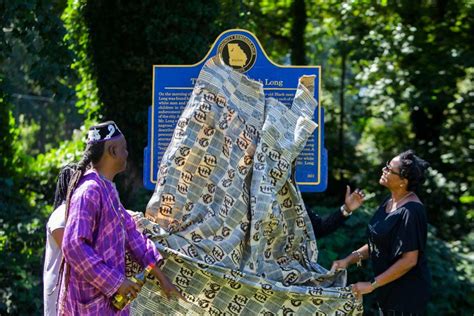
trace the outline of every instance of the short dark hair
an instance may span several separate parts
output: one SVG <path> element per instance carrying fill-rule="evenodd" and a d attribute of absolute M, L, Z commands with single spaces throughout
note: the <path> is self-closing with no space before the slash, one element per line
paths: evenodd
<path fill-rule="evenodd" d="M 400 176 L 408 180 L 407 191 L 416 191 L 419 187 L 425 180 L 425 172 L 429 166 L 429 163 L 417 156 L 413 150 L 408 150 L 398 155 L 400 159 Z"/>

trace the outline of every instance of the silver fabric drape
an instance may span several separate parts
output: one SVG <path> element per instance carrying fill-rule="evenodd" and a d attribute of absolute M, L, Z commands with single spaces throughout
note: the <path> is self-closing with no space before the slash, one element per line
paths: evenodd
<path fill-rule="evenodd" d="M 224 65 L 217 57 L 212 57 L 203 67 L 189 101 L 179 120 L 171 142 L 164 155 L 159 169 L 155 191 L 147 206 L 146 217 L 136 212 L 135 217 L 139 229 L 155 242 L 160 251 L 167 258 L 162 268 L 176 286 L 181 289 L 188 302 L 167 301 L 161 296 L 157 282 L 148 282 L 132 305 L 132 314 L 142 315 L 169 314 L 198 315 L 355 315 L 362 314 L 362 303 L 356 300 L 346 283 L 346 271 L 331 273 L 317 263 L 318 252 L 315 236 L 298 188 L 291 179 L 292 163 L 301 151 L 317 125 L 312 119 L 317 103 L 313 97 L 314 77 L 305 75 L 300 80 L 291 109 L 274 99 L 265 99 L 262 85 Z M 139 266 L 128 259 L 127 270 L 134 274 Z"/>

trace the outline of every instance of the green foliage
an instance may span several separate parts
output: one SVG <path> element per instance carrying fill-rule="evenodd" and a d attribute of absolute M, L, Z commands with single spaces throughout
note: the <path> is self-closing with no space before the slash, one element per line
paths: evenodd
<path fill-rule="evenodd" d="M 78 126 L 80 117 L 76 115 L 73 91 L 70 87 L 75 79 L 74 74 L 68 70 L 72 55 L 62 40 L 64 30 L 59 15 L 63 9 L 62 2 L 36 1 L 7 1 L 0 3 L 0 12 L 3 23 L 0 56 L 0 263 L 2 270 L 0 277 L 0 314 L 31 315 L 40 315 L 42 311 L 42 275 L 45 234 L 45 224 L 50 212 L 55 188 L 57 170 L 67 161 L 76 160 L 82 142 L 76 134 L 71 141 L 67 140 L 72 134 L 73 127 Z"/>
<path fill-rule="evenodd" d="M 142 188 L 142 161 L 146 138 L 147 108 L 151 103 L 152 64 L 191 64 L 201 60 L 218 34 L 229 28 L 245 28 L 256 34 L 271 59 L 284 65 L 292 62 L 322 65 L 323 93 L 320 100 L 325 110 L 325 140 L 329 153 L 329 188 L 325 193 L 304 195 L 305 201 L 318 206 L 317 211 L 324 214 L 340 203 L 347 182 L 365 188 L 373 199 L 346 223 L 346 227 L 318 242 L 320 263 L 328 268 L 334 259 L 346 254 L 365 242 L 366 224 L 377 199 L 387 193 L 377 183 L 382 163 L 405 148 L 412 147 L 432 164 L 428 183 L 421 197 L 427 207 L 431 226 L 427 253 L 433 276 L 433 298 L 429 308 L 429 314 L 457 314 L 460 309 L 467 314 L 473 311 L 474 189 L 474 173 L 471 168 L 474 145 L 473 113 L 474 97 L 474 6 L 466 0 L 421 2 L 318 1 L 259 1 L 211 0 L 204 5 L 199 1 L 143 1 L 132 3 L 107 0 L 42 0 L 14 1 L 0 2 L 0 12 L 3 22 L 0 55 L 0 264 L 5 272 L 0 275 L 0 314 L 37 314 L 41 312 L 41 272 L 45 222 L 50 212 L 57 172 L 64 163 L 78 160 L 84 145 L 82 139 L 86 128 L 99 120 L 114 119 L 128 137 L 130 156 L 129 170 L 118 179 L 124 204 L 133 210 L 143 210 L 151 193 Z M 367 280 L 371 275 L 370 265 L 362 269 L 350 268 L 348 281 Z M 366 311 L 372 308 L 373 296 L 365 299 Z"/>
<path fill-rule="evenodd" d="M 14 170 L 14 159 L 11 158 L 15 156 L 15 149 L 13 145 L 13 141 L 15 136 L 11 132 L 11 127 L 14 123 L 14 118 L 12 117 L 10 104 L 6 101 L 5 94 L 0 88 L 0 154 L 0 164 L 1 176 L 6 177 L 10 176 Z M 0 76 L 0 87 L 2 86 L 2 79 Z"/>
<path fill-rule="evenodd" d="M 152 64 L 192 64 L 199 61 L 204 56 L 213 40 L 221 32 L 213 21 L 219 8 L 218 1 L 211 1 L 204 5 L 199 1 L 187 1 L 185 6 L 175 1 L 142 1 L 138 3 L 109 1 L 74 1 L 70 0 L 63 16 L 68 33 L 66 38 L 70 43 L 70 49 L 75 51 L 77 58 L 72 67 L 79 72 L 81 81 L 77 86 L 78 106 L 89 118 L 116 121 L 127 137 L 129 156 L 127 177 L 119 177 L 118 183 L 123 192 L 121 196 L 126 205 L 134 204 L 137 191 L 142 185 L 143 148 L 146 146 L 147 130 L 146 124 L 148 107 L 151 103 L 152 89 Z"/>
<path fill-rule="evenodd" d="M 346 182 L 363 187 L 377 199 L 386 193 L 378 184 L 382 163 L 404 149 L 413 148 L 432 165 L 427 182 L 420 195 L 427 207 L 431 230 L 428 248 L 428 256 L 433 276 L 433 294 L 428 314 L 445 314 L 472 313 L 473 292 L 472 255 L 474 249 L 472 233 L 474 213 L 473 204 L 468 202 L 474 191 L 474 174 L 471 167 L 474 136 L 472 125 L 474 88 L 472 70 L 474 58 L 472 31 L 474 27 L 473 7 L 468 1 L 408 3 L 398 2 L 379 4 L 372 2 L 318 1 L 309 8 L 307 42 L 314 43 L 309 51 L 312 63 L 323 65 L 323 103 L 326 113 L 326 144 L 329 151 L 330 177 L 328 190 L 323 194 L 308 196 L 312 204 L 334 205 L 336 201 L 341 201 Z M 330 256 L 339 253 L 347 254 L 353 241 L 365 234 L 365 226 L 360 226 L 358 235 L 347 232 L 351 239 L 342 235 L 318 242 L 321 248 L 328 244 Z M 457 240 L 462 240 L 463 247 L 455 247 Z M 353 276 L 358 276 L 358 272 L 348 271 Z M 345 111 L 341 114 L 342 99 Z M 342 131 L 343 138 L 337 138 Z"/>
<path fill-rule="evenodd" d="M 239 1 L 238 5 L 233 1 L 223 1 L 220 3 L 227 3 L 227 14 L 221 19 L 229 22 L 231 27 L 247 29 L 256 35 L 270 59 L 281 64 L 290 64 L 291 57 L 298 55 L 296 63 L 301 64 L 306 64 L 304 53 L 305 46 L 304 39 L 300 33 L 305 30 L 305 8 L 304 1 L 299 0 L 295 1 L 270 1 L 262 0 L 260 1 Z M 295 50 L 298 54 L 293 54 Z"/>
<path fill-rule="evenodd" d="M 57 176 L 61 167 L 62 167 L 69 163 L 79 161 L 85 146 L 83 139 L 84 131 L 82 130 L 77 130 L 73 135 L 71 140 L 67 140 L 60 143 L 57 148 L 52 149 L 44 154 L 40 154 L 33 158 L 29 156 L 25 157 L 25 167 L 21 170 L 21 174 L 26 174 L 28 181 L 24 183 L 25 190 L 34 192 L 42 196 L 42 200 L 51 205 L 54 201 L 54 194 L 56 186 Z"/>
<path fill-rule="evenodd" d="M 459 201 L 459 196 L 472 195 L 474 175 L 471 169 L 474 132 L 471 126 L 473 111 L 473 79 L 474 50 L 472 36 L 467 35 L 474 27 L 471 3 L 465 1 L 441 2 L 431 2 L 414 5 L 408 2 L 379 4 L 364 1 L 360 2 L 318 1 L 317 5 L 309 7 L 309 24 L 306 41 L 315 43 L 310 51 L 312 63 L 321 64 L 326 71 L 323 75 L 325 89 L 326 131 L 326 143 L 330 153 L 331 170 L 328 193 L 336 195 L 347 180 L 361 184 L 379 196 L 382 188 L 375 185 L 383 162 L 407 148 L 414 148 L 419 155 L 432 163 L 431 178 L 427 185 L 424 200 L 430 210 L 430 221 L 439 231 L 439 236 L 447 240 L 455 240 L 462 237 L 462 232 L 472 230 L 474 224 L 472 220 L 464 220 L 473 208 Z"/>
<path fill-rule="evenodd" d="M 0 277 L 0 314 L 12 313 L 33 314 L 42 306 L 40 277 L 42 268 L 41 260 L 45 240 L 37 238 L 43 234 L 44 212 L 47 208 L 45 202 L 41 202 L 42 197 L 33 192 L 28 192 L 23 189 L 25 180 L 18 176 L 23 162 L 22 156 L 17 143 L 18 131 L 15 127 L 15 121 L 11 112 L 11 107 L 3 95 L 0 103 L 1 149 L 0 200 L 0 263 L 2 270 Z M 43 212 L 39 211 L 43 208 Z"/>
<path fill-rule="evenodd" d="M 72 54 L 62 40 L 65 30 L 59 17 L 64 7 L 63 1 L 47 1 L 41 0 L 19 1 L 6 0 L 0 3 L 0 13 L 2 24 L 0 71 L 5 77 L 2 88 L 9 96 L 14 116 L 18 122 L 21 116 L 22 123 L 26 126 L 36 126 L 38 131 L 34 134 L 21 133 L 20 138 L 27 137 L 24 142 L 29 145 L 27 149 L 29 154 L 35 154 L 46 151 L 52 148 L 62 140 L 70 136 L 72 128 L 80 125 L 80 117 L 75 110 L 74 103 L 74 93 L 69 84 L 75 80 L 74 73 L 70 72 L 69 65 L 72 60 Z"/>
<path fill-rule="evenodd" d="M 470 315 L 474 313 L 474 288 L 473 284 L 474 276 L 474 258 L 472 255 L 472 244 L 470 248 L 460 242 L 447 242 L 437 238 L 434 232 L 435 230 L 432 226 L 428 238 L 428 245 L 427 254 L 432 276 L 432 286 L 433 286 L 431 303 L 428 308 L 428 314 L 433 315 L 437 314 L 442 315 L 457 315 L 461 314 Z M 473 240 L 471 235 L 471 242 Z"/>
<path fill-rule="evenodd" d="M 77 100 L 76 105 L 80 113 L 85 115 L 87 122 L 99 120 L 101 118 L 100 111 L 102 104 L 99 98 L 96 80 L 95 66 L 92 60 L 92 52 L 90 43 L 89 30 L 83 18 L 83 13 L 88 1 L 69 1 L 61 17 L 67 32 L 63 40 L 68 44 L 69 51 L 74 52 L 75 59 L 70 67 L 77 73 L 79 80 L 75 88 Z"/>
<path fill-rule="evenodd" d="M 69 162 L 78 160 L 79 155 L 83 148 L 82 133 L 76 133 L 72 141 L 66 141 L 61 143 L 58 148 L 53 149 L 46 153 L 31 157 L 22 150 L 18 135 L 20 131 L 16 125 L 7 103 L 2 103 L 0 109 L 2 132 L 2 171 L 0 175 L 0 248 L 0 263 L 2 270 L 0 277 L 0 314 L 11 314 L 30 315 L 41 314 L 42 308 L 42 272 L 45 237 L 45 224 L 52 209 L 56 180 L 59 168 Z"/>
<path fill-rule="evenodd" d="M 0 314 L 40 315 L 42 308 L 42 285 L 41 281 L 44 246 L 44 225 L 46 218 L 45 213 L 52 208 L 42 201 L 42 197 L 35 194 L 29 194 L 21 189 L 22 183 L 16 178 L 6 178 L 0 177 L 0 208 L 3 214 L 0 218 L 0 259 L 2 267 L 2 272 L 0 276 Z"/>

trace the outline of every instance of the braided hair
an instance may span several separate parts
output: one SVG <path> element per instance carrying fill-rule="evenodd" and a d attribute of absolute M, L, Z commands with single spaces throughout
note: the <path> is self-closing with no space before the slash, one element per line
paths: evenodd
<path fill-rule="evenodd" d="M 69 163 L 62 168 L 59 173 L 57 182 L 56 187 L 54 199 L 53 209 L 55 209 L 65 202 L 67 194 L 69 183 L 73 175 L 77 168 L 77 164 L 73 163 Z"/>
<path fill-rule="evenodd" d="M 425 172 L 429 166 L 429 163 L 417 156 L 413 150 L 408 150 L 398 155 L 400 158 L 400 176 L 408 180 L 407 191 L 416 191 L 421 184 L 425 181 Z"/>
<path fill-rule="evenodd" d="M 68 217 L 70 204 L 72 196 L 81 178 L 85 172 L 90 166 L 91 163 L 94 164 L 99 162 L 104 152 L 105 142 L 99 142 L 95 143 L 91 143 L 87 145 L 82 158 L 77 164 L 77 168 L 72 177 L 69 184 L 67 191 L 66 200 L 66 221 Z"/>

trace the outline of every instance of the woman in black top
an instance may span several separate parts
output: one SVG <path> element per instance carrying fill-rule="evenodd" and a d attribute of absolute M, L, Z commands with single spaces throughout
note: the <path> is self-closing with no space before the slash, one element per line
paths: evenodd
<path fill-rule="evenodd" d="M 359 282 L 352 285 L 353 292 L 360 297 L 377 289 L 376 296 L 381 312 L 385 315 L 422 315 L 426 313 L 426 309 L 430 294 L 430 275 L 425 254 L 427 234 L 427 222 L 425 208 L 415 193 L 416 188 L 424 181 L 424 173 L 429 164 L 417 156 L 410 150 L 400 154 L 387 163 L 383 170 L 379 183 L 389 189 L 391 196 L 382 203 L 370 221 L 368 227 L 368 243 L 344 258 L 333 263 L 332 269 L 346 269 L 350 264 L 358 263 L 362 260 L 370 257 L 375 277 L 369 282 Z"/>

